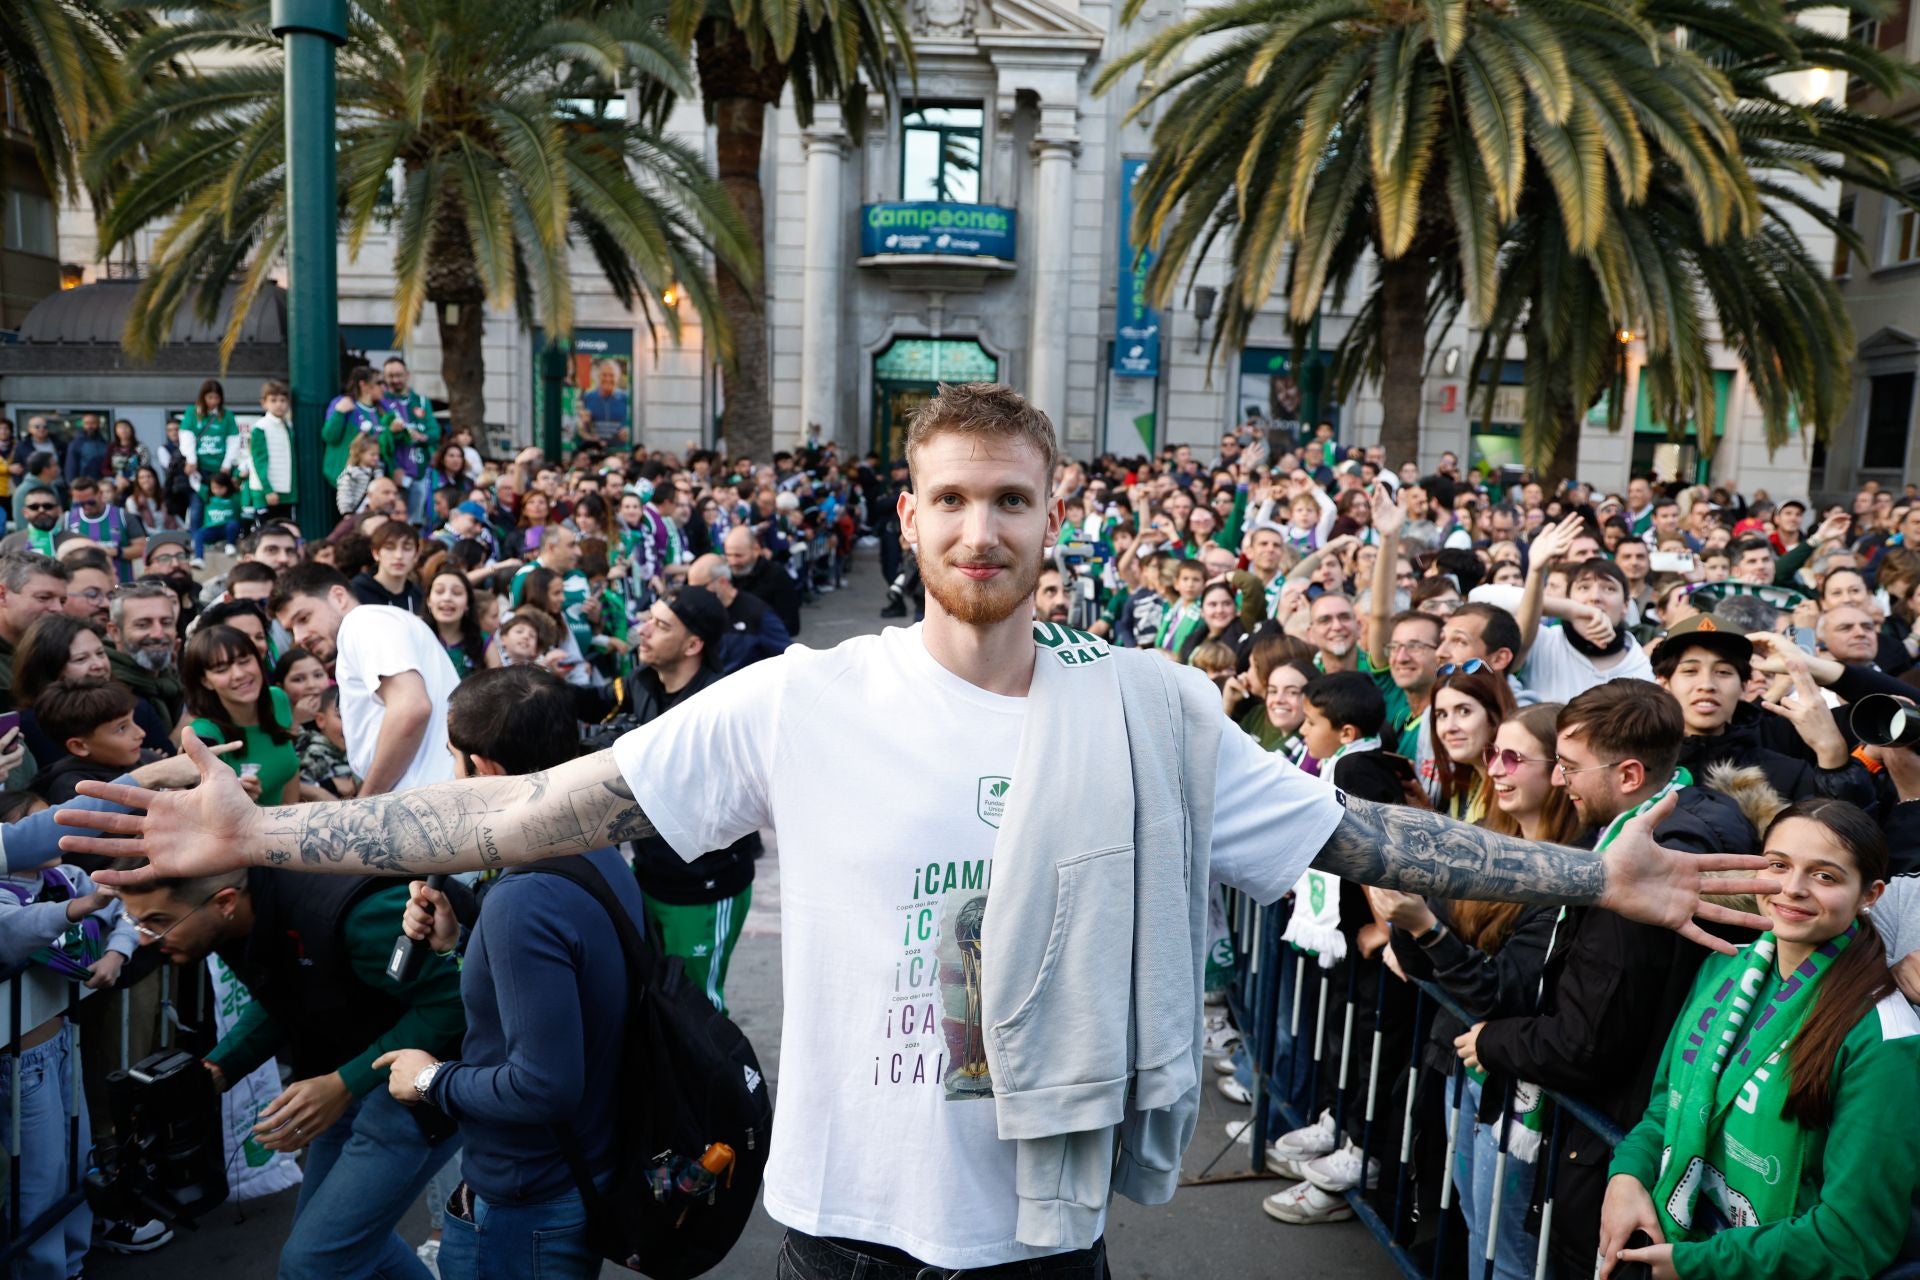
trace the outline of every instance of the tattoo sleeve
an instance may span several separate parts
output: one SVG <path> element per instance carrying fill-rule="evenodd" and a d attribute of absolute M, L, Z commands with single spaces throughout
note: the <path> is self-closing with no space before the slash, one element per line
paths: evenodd
<path fill-rule="evenodd" d="M 359 800 L 268 809 L 260 859 L 270 865 L 302 864 L 320 870 L 401 875 L 488 869 L 582 852 L 652 834 L 654 830 L 615 767 L 610 752 L 601 752 L 546 772 L 517 776 L 478 777 Z"/>
<path fill-rule="evenodd" d="M 1315 868 L 1354 881 L 1437 898 L 1585 904 L 1599 900 L 1605 881 L 1602 860 L 1592 852 L 1502 835 L 1421 809 L 1368 802 L 1348 795 L 1343 820 L 1312 863 Z"/>

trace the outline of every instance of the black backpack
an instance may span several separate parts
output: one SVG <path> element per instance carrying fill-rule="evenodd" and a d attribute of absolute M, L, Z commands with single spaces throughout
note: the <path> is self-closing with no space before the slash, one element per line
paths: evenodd
<path fill-rule="evenodd" d="M 608 913 L 620 938 L 629 984 L 613 1184 L 600 1193 L 585 1166 L 579 1144 L 567 1128 L 558 1130 L 562 1148 L 587 1209 L 590 1242 L 610 1261 L 659 1280 L 685 1280 L 710 1270 L 724 1258 L 746 1227 L 763 1178 L 771 1134 L 772 1100 L 750 1042 L 686 975 L 681 958 L 666 956 L 651 935 L 644 938 L 597 868 L 582 858 L 530 864 L 525 870 L 561 876 L 587 889 Z"/>

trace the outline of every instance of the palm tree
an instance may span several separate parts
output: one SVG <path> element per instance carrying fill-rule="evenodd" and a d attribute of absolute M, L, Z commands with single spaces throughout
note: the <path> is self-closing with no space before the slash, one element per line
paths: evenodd
<path fill-rule="evenodd" d="M 1647 199 L 1635 207 L 1610 191 L 1609 230 L 1590 255 L 1573 254 L 1555 204 L 1538 191 L 1525 200 L 1503 247 L 1503 293 L 1469 370 L 1470 385 L 1484 387 L 1482 414 L 1490 413 L 1493 385 L 1482 373 L 1500 359 L 1515 332 L 1526 333 L 1528 392 L 1520 437 L 1522 460 L 1554 481 L 1573 476 L 1580 417 L 1610 385 L 1623 386 L 1621 330 L 1632 332 L 1647 348 L 1641 375 L 1650 412 L 1677 433 L 1692 427 L 1703 454 L 1712 455 L 1718 426 L 1708 336 L 1717 325 L 1721 342 L 1738 353 L 1763 413 L 1766 442 L 1775 449 L 1787 442 L 1791 423 L 1822 436 L 1836 423 L 1851 394 L 1849 364 L 1836 356 L 1855 349 L 1851 320 L 1827 265 L 1806 252 L 1794 217 L 1819 225 L 1864 254 L 1858 232 L 1807 183 L 1851 184 L 1914 206 L 1899 177 L 1902 165 L 1920 164 L 1920 136 L 1899 125 L 1831 102 L 1797 103 L 1781 97 L 1781 76 L 1822 66 L 1890 95 L 1915 79 L 1913 70 L 1860 43 L 1790 21 L 1788 12 L 1757 13 L 1689 0 L 1654 0 L 1646 14 L 1664 30 L 1686 29 L 1691 47 L 1724 73 L 1735 95 L 1730 112 L 1745 163 L 1761 198 L 1762 219 L 1752 235 L 1711 238 L 1704 233 L 1672 167 L 1656 164 Z M 1615 395 L 1609 409 L 1616 430 L 1623 417 L 1622 397 Z"/>
<path fill-rule="evenodd" d="M 764 257 L 764 201 L 760 181 L 766 114 L 790 84 L 800 125 L 810 126 L 816 101 L 850 97 L 860 81 L 890 94 L 894 82 L 889 40 L 897 47 L 911 72 L 913 59 L 903 0 L 667 0 L 674 6 L 673 32 L 696 48 L 702 99 L 716 131 L 717 174 L 742 216 L 755 249 Z M 735 375 L 727 381 L 722 429 L 730 448 L 755 457 L 769 457 L 772 447 L 764 289 L 758 280 L 720 272 L 718 293 L 733 330 L 736 352 Z"/>
<path fill-rule="evenodd" d="M 92 0 L 0 0 L 0 75 L 32 143 L 40 169 L 52 191 L 76 194 L 75 150 L 96 129 L 105 124 L 122 101 L 121 53 L 133 25 L 129 19 Z"/>
<path fill-rule="evenodd" d="M 1378 270 L 1361 317 L 1376 336 L 1366 352 L 1345 351 L 1337 373 L 1369 373 L 1380 383 L 1388 456 L 1416 458 L 1426 339 L 1436 281 L 1453 280 L 1474 323 L 1488 323 L 1499 301 L 1502 236 L 1535 186 L 1556 209 L 1575 253 L 1591 254 L 1607 235 L 1610 191 L 1632 206 L 1645 200 L 1656 164 L 1670 165 L 1708 238 L 1749 234 L 1760 216 L 1758 195 L 1739 161 L 1736 131 L 1722 109 L 1730 87 L 1704 59 L 1668 39 L 1629 2 L 1597 0 L 1237 0 L 1177 23 L 1105 69 L 1102 90 L 1139 65 L 1147 77 L 1133 112 L 1155 110 L 1154 150 L 1136 191 L 1136 242 L 1160 246 L 1148 282 L 1152 299 L 1163 306 L 1218 236 L 1226 236 L 1231 269 L 1214 341 L 1216 353 L 1237 348 L 1286 267 L 1289 319 L 1302 332 L 1331 288 L 1337 299 L 1372 255 Z"/>
<path fill-rule="evenodd" d="M 338 156 L 342 234 L 356 256 L 376 225 L 393 227 L 396 340 L 405 342 L 424 302 L 436 309 L 452 423 L 479 429 L 483 416 L 482 304 L 513 302 L 523 323 L 537 319 L 551 335 L 572 330 L 571 249 L 585 247 L 622 301 L 679 334 L 675 308 L 660 305 L 663 290 L 678 284 L 725 355 L 731 333 L 701 255 L 707 251 L 740 279 L 757 280 L 758 260 L 751 238 L 699 152 L 666 136 L 662 121 L 671 96 L 691 91 L 684 61 L 646 3 L 597 7 L 571 0 L 369 0 L 349 6 L 349 40 L 338 56 Z M 211 321 L 229 283 L 238 282 L 223 350 L 229 352 L 253 299 L 277 265 L 287 232 L 282 61 L 266 4 L 248 0 L 210 0 L 172 14 L 130 50 L 130 67 L 140 100 L 103 131 L 86 158 L 87 179 L 106 197 L 99 232 L 104 252 L 148 226 L 165 225 L 131 314 L 125 343 L 137 354 L 151 353 L 184 303 Z M 638 82 L 644 88 L 639 118 L 622 119 L 620 85 Z"/>

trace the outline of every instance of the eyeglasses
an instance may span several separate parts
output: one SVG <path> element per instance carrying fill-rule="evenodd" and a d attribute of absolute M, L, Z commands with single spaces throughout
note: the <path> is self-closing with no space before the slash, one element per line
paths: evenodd
<path fill-rule="evenodd" d="M 91 602 L 97 602 L 109 599 L 112 593 L 108 590 L 97 588 L 89 588 L 69 591 L 69 599 L 76 596 Z"/>
<path fill-rule="evenodd" d="M 186 564 L 190 558 L 185 552 L 177 553 L 162 553 L 147 558 L 147 564 L 151 567 L 168 567 Z"/>
<path fill-rule="evenodd" d="M 1423 651 L 1437 650 L 1437 645 L 1427 642 L 1408 641 L 1404 642 L 1393 642 L 1388 645 L 1389 653 L 1406 653 L 1417 656 Z"/>
<path fill-rule="evenodd" d="M 1464 663 L 1447 663 L 1438 668 L 1436 674 L 1441 677 L 1457 674 L 1469 675 L 1478 673 L 1488 669 L 1487 664 L 1478 658 L 1470 659 Z"/>
<path fill-rule="evenodd" d="M 26 513 L 51 511 L 56 512 L 60 510 L 58 503 L 46 503 L 30 502 L 23 505 L 22 510 Z"/>
<path fill-rule="evenodd" d="M 1556 761 L 1560 773 L 1564 776 L 1570 776 L 1580 773 L 1615 767 L 1620 761 L 1606 762 L 1574 768 L 1567 767 L 1563 762 Z"/>
<path fill-rule="evenodd" d="M 1522 763 L 1544 764 L 1550 767 L 1557 763 L 1557 757 L 1534 758 L 1525 756 L 1510 749 L 1488 747 L 1483 755 L 1483 765 L 1490 774 L 1495 772 L 1494 765 L 1499 764 L 1499 773 L 1503 775 L 1514 773 Z"/>
<path fill-rule="evenodd" d="M 208 905 L 217 895 L 218 891 L 174 922 L 157 931 L 140 921 L 133 921 L 134 927 L 143 945 L 158 942 Z"/>

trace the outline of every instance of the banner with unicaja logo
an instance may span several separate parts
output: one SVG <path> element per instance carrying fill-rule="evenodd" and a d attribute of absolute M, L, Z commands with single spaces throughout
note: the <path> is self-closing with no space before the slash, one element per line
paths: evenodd
<path fill-rule="evenodd" d="M 999 206 L 942 202 L 896 202 L 863 205 L 860 252 L 863 257 L 890 255 L 936 255 L 995 258 L 1010 262 L 1015 258 L 1015 210 Z"/>

